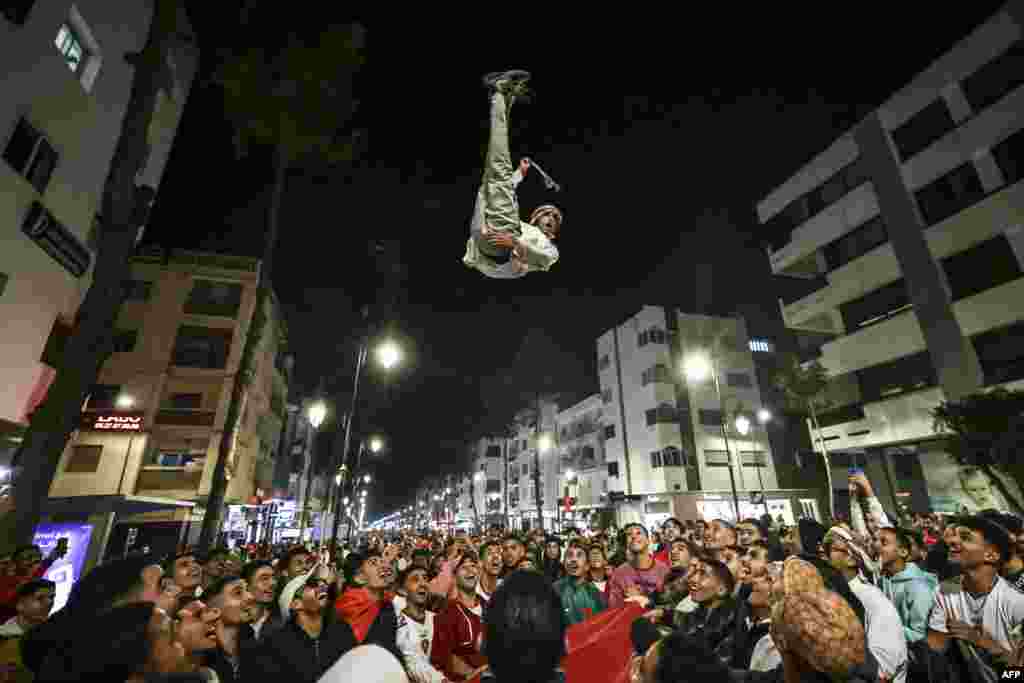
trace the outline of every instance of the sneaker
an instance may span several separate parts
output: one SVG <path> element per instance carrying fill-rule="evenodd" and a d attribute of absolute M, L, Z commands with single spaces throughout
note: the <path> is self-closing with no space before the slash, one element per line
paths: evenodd
<path fill-rule="evenodd" d="M 484 85 L 491 91 L 496 90 L 506 95 L 520 96 L 526 94 L 526 84 L 531 76 L 529 72 L 522 70 L 508 70 L 489 73 L 483 77 Z"/>

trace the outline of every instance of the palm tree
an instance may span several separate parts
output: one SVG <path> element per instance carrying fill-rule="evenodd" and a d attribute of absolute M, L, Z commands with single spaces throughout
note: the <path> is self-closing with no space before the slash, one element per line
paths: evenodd
<path fill-rule="evenodd" d="M 246 387 L 251 380 L 254 357 L 265 318 L 265 307 L 270 295 L 273 258 L 279 232 L 281 205 L 289 172 L 300 167 L 336 165 L 352 158 L 357 134 L 349 128 L 358 103 L 353 96 L 353 78 L 363 63 L 364 29 L 358 24 L 329 26 L 313 41 L 293 33 L 288 35 L 283 47 L 275 49 L 264 46 L 239 46 L 227 52 L 213 80 L 223 88 L 225 111 L 235 127 L 235 144 L 240 157 L 254 147 L 270 148 L 273 170 L 267 216 L 267 233 L 254 310 L 233 385 L 218 452 L 198 546 L 203 551 L 215 541 L 224 503 L 227 465 Z M 258 31 L 246 30 L 257 14 L 246 6 L 237 36 L 263 35 Z"/>
<path fill-rule="evenodd" d="M 774 384 L 785 396 L 787 410 L 810 418 L 814 432 L 813 443 L 820 444 L 827 480 L 829 509 L 832 519 L 836 518 L 830 456 L 818 420 L 818 412 L 827 406 L 825 391 L 828 385 L 828 373 L 817 360 L 802 365 L 794 354 L 783 354 L 780 365 L 774 376 Z"/>
<path fill-rule="evenodd" d="M 1024 446 L 1024 390 L 1009 390 L 999 387 L 992 390 L 970 394 L 958 401 L 944 401 L 932 410 L 933 427 L 936 432 L 951 432 L 954 438 L 951 443 L 953 450 L 952 455 L 959 465 L 978 467 L 999 491 L 1003 498 L 1019 512 L 1024 511 L 1020 501 L 1010 491 L 1002 479 L 1001 472 L 1018 464 L 1020 448 Z"/>

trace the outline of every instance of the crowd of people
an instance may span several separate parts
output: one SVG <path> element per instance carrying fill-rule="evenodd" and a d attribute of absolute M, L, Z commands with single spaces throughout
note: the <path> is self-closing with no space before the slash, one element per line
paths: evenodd
<path fill-rule="evenodd" d="M 851 514 L 826 526 L 809 518 L 788 527 L 770 519 L 666 521 L 654 530 L 637 523 L 603 530 L 508 533 L 496 527 L 477 535 L 439 531 L 365 535 L 355 547 L 340 546 L 336 553 L 304 547 L 250 547 L 242 557 L 221 548 L 201 557 L 187 549 L 161 561 L 143 553 L 100 564 L 76 583 L 65 607 L 52 615 L 54 585 L 42 577 L 48 562 L 35 547 L 20 548 L 0 569 L 0 608 L 11 616 L 0 626 L 0 647 L 5 681 L 71 681 L 96 676 L 108 681 L 162 681 L 340 683 L 351 681 L 550 683 L 567 680 L 628 683 L 849 681 L 854 682 L 995 681 L 1005 666 L 1021 664 L 1024 615 L 1024 521 L 993 509 L 963 516 L 887 514 L 863 474 L 850 476 Z"/>

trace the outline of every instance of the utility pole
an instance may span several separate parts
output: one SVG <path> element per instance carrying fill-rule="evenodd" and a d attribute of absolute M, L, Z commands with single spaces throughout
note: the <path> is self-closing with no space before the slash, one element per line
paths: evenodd
<path fill-rule="evenodd" d="M 535 428 L 534 469 L 533 476 L 535 499 L 538 518 L 539 528 L 544 531 L 544 525 L 542 509 L 542 494 L 540 482 L 540 445 L 542 415 L 540 394 L 536 394 L 536 408 L 537 410 Z"/>

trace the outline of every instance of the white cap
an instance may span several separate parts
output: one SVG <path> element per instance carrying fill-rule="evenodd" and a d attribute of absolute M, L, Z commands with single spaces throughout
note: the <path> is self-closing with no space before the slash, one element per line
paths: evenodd
<path fill-rule="evenodd" d="M 320 563 L 317 563 L 306 573 L 292 579 L 287 583 L 280 596 L 279 601 L 279 606 L 283 620 L 286 621 L 290 618 L 290 606 L 295 597 L 296 593 L 300 592 L 305 584 L 319 567 Z"/>
<path fill-rule="evenodd" d="M 377 645 L 368 644 L 355 647 L 344 655 L 322 675 L 318 683 L 408 683 L 409 679 L 401 663 L 392 653 Z"/>

